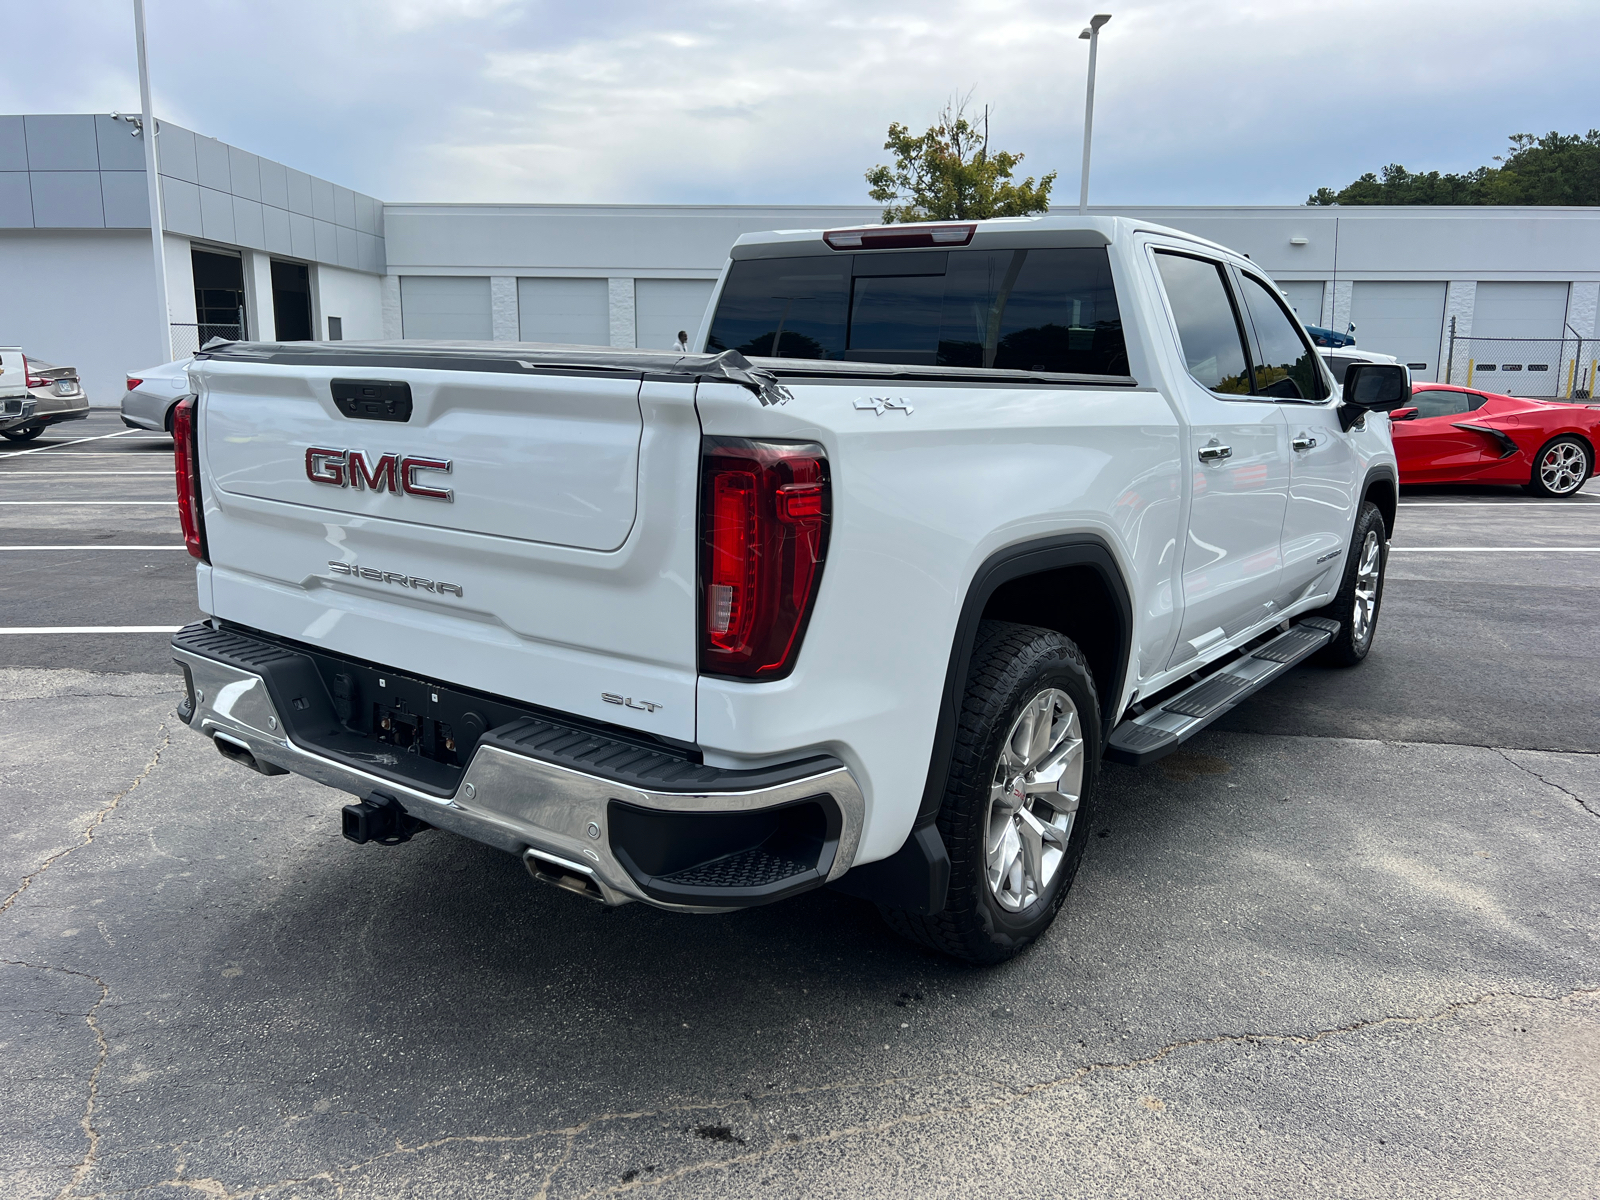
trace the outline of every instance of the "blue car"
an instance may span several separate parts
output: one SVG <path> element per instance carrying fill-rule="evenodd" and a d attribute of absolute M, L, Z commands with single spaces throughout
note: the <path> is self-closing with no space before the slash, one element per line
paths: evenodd
<path fill-rule="evenodd" d="M 1342 334 L 1325 328 L 1307 325 L 1306 330 L 1316 346 L 1339 347 L 1355 346 L 1356 340 L 1353 335 L 1354 325 L 1350 326 L 1348 331 Z"/>

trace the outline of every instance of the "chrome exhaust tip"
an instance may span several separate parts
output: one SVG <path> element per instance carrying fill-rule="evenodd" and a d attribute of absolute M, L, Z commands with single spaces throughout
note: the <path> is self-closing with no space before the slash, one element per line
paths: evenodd
<path fill-rule="evenodd" d="M 266 776 L 273 776 L 287 774 L 287 769 L 258 760 L 249 746 L 224 734 L 218 733 L 213 735 L 214 744 L 223 757 Z"/>
<path fill-rule="evenodd" d="M 534 879 L 601 903 L 616 903 L 601 886 L 591 868 L 529 847 L 523 854 L 523 862 L 529 873 Z"/>

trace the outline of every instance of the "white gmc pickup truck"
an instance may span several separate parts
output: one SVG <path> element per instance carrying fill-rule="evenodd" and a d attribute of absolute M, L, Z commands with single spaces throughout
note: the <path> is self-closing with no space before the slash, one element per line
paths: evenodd
<path fill-rule="evenodd" d="M 1372 645 L 1398 492 L 1387 416 L 1411 394 L 1404 366 L 1357 365 L 1339 391 L 1275 286 L 1244 257 L 1190 235 L 1122 218 L 1040 218 L 771 233 L 739 239 L 690 354 L 491 343 L 230 343 L 198 354 L 175 423 L 180 505 L 205 620 L 172 640 L 189 688 L 179 714 L 229 758 L 269 775 L 293 771 L 357 797 L 343 811 L 345 837 L 390 845 L 438 827 L 518 853 L 534 876 L 597 900 L 707 913 L 763 904 L 825 884 L 878 903 L 896 930 L 968 962 L 998 962 L 1039 936 L 1057 913 L 1085 850 L 1101 757 L 1135 765 L 1155 759 L 1309 655 L 1354 665 Z"/>

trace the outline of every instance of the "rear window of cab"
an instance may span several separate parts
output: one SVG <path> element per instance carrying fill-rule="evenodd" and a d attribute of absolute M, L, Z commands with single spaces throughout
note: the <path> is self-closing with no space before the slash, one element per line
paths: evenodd
<path fill-rule="evenodd" d="M 712 321 L 706 349 L 715 352 L 735 349 L 748 357 L 815 359 L 960 368 L 982 368 L 1124 376 L 1129 370 L 1119 309 L 1105 247 L 1002 250 L 901 251 L 736 260 L 731 266 Z"/>

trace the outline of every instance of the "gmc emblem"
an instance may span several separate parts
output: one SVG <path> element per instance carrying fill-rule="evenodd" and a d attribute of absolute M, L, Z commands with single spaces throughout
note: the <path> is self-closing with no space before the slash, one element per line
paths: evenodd
<path fill-rule="evenodd" d="M 451 502 L 454 498 L 452 489 L 428 487 L 418 481 L 418 473 L 425 471 L 452 472 L 452 460 L 413 456 L 402 456 L 393 453 L 381 455 L 375 463 L 370 463 L 364 451 L 311 447 L 305 451 L 305 472 L 308 479 L 315 483 L 359 490 L 384 491 Z"/>

